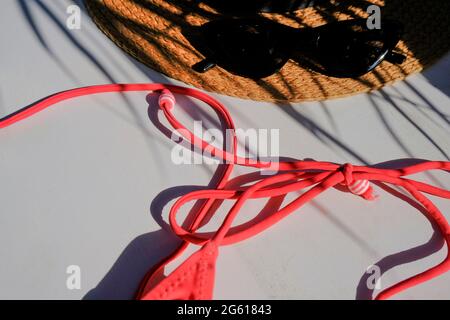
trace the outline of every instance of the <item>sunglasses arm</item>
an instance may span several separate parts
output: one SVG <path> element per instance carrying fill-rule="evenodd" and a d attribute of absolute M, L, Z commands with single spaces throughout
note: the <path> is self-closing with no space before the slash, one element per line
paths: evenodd
<path fill-rule="evenodd" d="M 213 61 L 207 58 L 193 65 L 192 68 L 195 71 L 200 73 L 204 73 L 208 71 L 216 66 L 216 63 Z"/>
<path fill-rule="evenodd" d="M 389 51 L 386 56 L 385 59 L 387 61 L 394 64 L 399 64 L 399 65 L 404 63 L 406 59 L 406 56 L 402 54 L 393 51 Z"/>

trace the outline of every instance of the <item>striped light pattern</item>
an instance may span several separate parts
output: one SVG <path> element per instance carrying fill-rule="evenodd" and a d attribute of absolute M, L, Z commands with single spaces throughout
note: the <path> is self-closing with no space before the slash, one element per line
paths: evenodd
<path fill-rule="evenodd" d="M 169 90 L 165 89 L 163 89 L 159 97 L 158 103 L 160 107 L 166 106 L 165 107 L 170 110 L 173 109 L 174 106 L 176 102 L 176 100 L 174 96 Z"/>
<path fill-rule="evenodd" d="M 348 185 L 347 187 L 351 193 L 355 194 L 356 195 L 362 195 L 369 189 L 370 185 L 369 181 L 367 180 L 355 180 L 355 181 Z"/>

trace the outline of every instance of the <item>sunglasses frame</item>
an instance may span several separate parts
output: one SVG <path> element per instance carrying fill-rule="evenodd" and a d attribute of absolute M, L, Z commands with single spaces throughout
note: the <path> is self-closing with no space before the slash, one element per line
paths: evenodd
<path fill-rule="evenodd" d="M 356 19 L 334 22 L 313 28 L 306 27 L 297 29 L 260 17 L 223 19 L 209 22 L 199 27 L 197 39 L 190 37 L 191 44 L 199 50 L 206 58 L 191 67 L 196 71 L 202 73 L 206 72 L 217 65 L 222 68 L 237 75 L 254 79 L 259 79 L 267 77 L 277 72 L 291 59 L 310 70 L 333 77 L 342 78 L 356 78 L 372 71 L 384 60 L 396 64 L 402 64 L 406 58 L 403 54 L 393 51 L 400 40 L 403 29 L 399 22 L 387 19 L 383 20 L 381 29 L 365 30 L 369 35 L 384 32 L 383 45 L 380 55 L 373 63 L 360 70 L 352 70 L 338 71 L 338 68 L 332 68 L 332 65 L 322 69 L 310 61 L 325 61 L 330 52 L 320 52 L 320 40 L 322 35 L 353 26 L 367 28 L 366 19 Z M 228 48 L 222 48 L 214 51 L 213 47 L 218 48 L 224 44 L 220 37 L 222 30 L 229 31 L 240 27 L 244 28 L 254 26 L 257 30 L 270 33 L 277 45 L 265 43 L 260 47 L 269 52 L 276 53 L 280 61 L 269 68 L 266 63 L 267 70 L 257 70 L 258 66 L 239 65 L 240 61 L 232 57 L 228 57 L 222 52 L 227 52 Z"/>
<path fill-rule="evenodd" d="M 232 13 L 241 15 L 243 14 L 266 13 L 285 13 L 292 12 L 309 7 L 320 5 L 322 3 L 330 1 L 328 0 L 201 0 L 206 4 L 222 13 Z"/>

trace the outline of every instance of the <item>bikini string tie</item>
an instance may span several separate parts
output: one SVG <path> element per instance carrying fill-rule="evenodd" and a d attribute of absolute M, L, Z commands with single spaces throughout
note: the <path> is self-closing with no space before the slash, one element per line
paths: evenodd
<path fill-rule="evenodd" d="M 368 200 L 374 199 L 373 184 L 378 186 L 414 207 L 422 213 L 434 224 L 446 243 L 447 251 L 446 258 L 439 264 L 389 287 L 377 294 L 375 299 L 386 299 L 407 289 L 434 278 L 450 270 L 450 227 L 445 217 L 429 198 L 425 194 L 450 199 L 450 191 L 425 183 L 411 179 L 411 175 L 427 172 L 433 170 L 450 172 L 450 162 L 442 161 L 420 161 L 415 164 L 392 169 L 327 162 L 299 160 L 266 163 L 239 157 L 236 153 L 237 147 L 236 134 L 231 138 L 232 152 L 222 150 L 197 137 L 177 120 L 173 112 L 176 101 L 173 94 L 179 94 L 200 100 L 211 107 L 221 119 L 225 129 L 234 132 L 235 128 L 233 120 L 225 106 L 211 96 L 197 90 L 172 85 L 156 84 L 107 84 L 74 89 L 52 95 L 1 119 L 0 129 L 8 127 L 60 102 L 82 96 L 111 92 L 125 92 L 136 91 L 159 94 L 159 106 L 169 124 L 187 141 L 198 148 L 222 159 L 224 164 L 218 168 L 218 182 L 208 190 L 199 190 L 188 193 L 179 198 L 172 206 L 169 213 L 169 222 L 174 233 L 183 240 L 177 249 L 170 254 L 148 272 L 142 281 L 136 295 L 136 299 L 211 299 L 213 293 L 216 261 L 220 245 L 229 245 L 250 238 L 274 225 L 285 217 L 330 188 L 345 189 Z M 248 199 L 280 199 L 290 193 L 299 193 L 299 196 L 281 208 L 281 203 L 274 207 L 273 213 L 261 219 L 234 226 L 233 222 Z M 197 232 L 200 228 L 209 222 L 208 214 L 214 212 L 216 206 L 222 202 L 231 200 L 235 202 L 216 232 Z M 235 164 L 254 168 L 257 174 L 267 169 L 271 171 L 271 175 L 254 175 L 252 183 L 248 184 L 237 183 L 240 177 L 230 178 Z M 177 213 L 182 206 L 193 201 L 200 201 L 201 205 L 196 210 L 191 222 L 182 227 L 177 222 Z M 163 275 L 167 265 L 182 255 L 190 243 L 202 246 L 166 277 Z M 395 190 L 402 189 L 407 195 Z"/>
<path fill-rule="evenodd" d="M 353 180 L 353 165 L 350 163 L 346 163 L 341 167 L 345 180 L 343 184 L 348 190 L 350 192 L 367 200 L 374 200 L 377 198 L 374 194 L 373 189 L 369 181 L 365 179 L 357 180 Z"/>

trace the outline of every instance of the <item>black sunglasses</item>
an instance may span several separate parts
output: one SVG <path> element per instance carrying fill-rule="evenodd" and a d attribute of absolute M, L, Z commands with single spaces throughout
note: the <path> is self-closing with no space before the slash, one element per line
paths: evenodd
<path fill-rule="evenodd" d="M 222 13 L 236 13 L 241 14 L 262 12 L 271 13 L 281 13 L 290 12 L 312 6 L 331 1 L 329 0 L 201 0 L 206 4 Z"/>
<path fill-rule="evenodd" d="M 205 72 L 217 65 L 232 73 L 248 78 L 259 79 L 272 75 L 281 69 L 289 59 L 293 59 L 303 66 L 326 75 L 336 77 L 359 77 L 373 70 L 384 60 L 397 64 L 402 64 L 407 57 L 393 51 L 400 39 L 402 28 L 399 23 L 389 20 L 383 20 L 381 29 L 368 29 L 366 19 L 357 19 L 331 23 L 315 28 L 294 28 L 263 18 L 251 18 L 247 19 L 231 19 L 212 21 L 201 26 L 198 35 L 190 38 L 191 42 L 206 58 L 192 67 L 196 72 Z"/>

